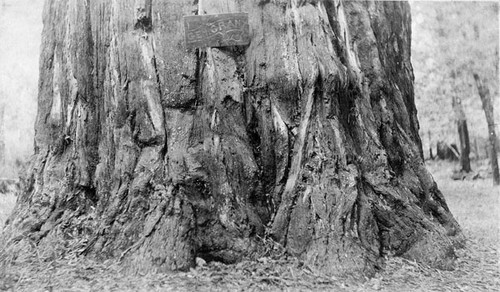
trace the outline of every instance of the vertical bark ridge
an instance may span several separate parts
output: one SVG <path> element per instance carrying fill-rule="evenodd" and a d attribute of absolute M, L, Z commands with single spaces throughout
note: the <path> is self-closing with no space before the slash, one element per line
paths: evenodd
<path fill-rule="evenodd" d="M 286 231 L 290 218 L 291 208 L 297 198 L 294 192 L 301 169 L 305 150 L 306 136 L 310 123 L 311 115 L 316 93 L 316 85 L 318 76 L 312 76 L 311 80 L 305 86 L 304 92 L 302 96 L 306 99 L 305 107 L 301 112 L 303 115 L 295 133 L 296 137 L 292 151 L 296 154 L 292 156 L 291 164 L 281 197 L 280 204 L 273 222 L 273 235 L 284 244 L 286 241 Z"/>

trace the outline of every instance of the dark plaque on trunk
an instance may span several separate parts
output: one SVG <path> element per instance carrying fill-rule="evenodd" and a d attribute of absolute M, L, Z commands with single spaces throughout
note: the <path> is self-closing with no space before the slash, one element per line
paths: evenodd
<path fill-rule="evenodd" d="M 186 45 L 187 49 L 230 46 L 241 45 L 246 45 L 250 42 L 249 34 L 248 13 L 229 13 L 227 14 L 201 15 L 191 16 L 185 16 L 184 18 Z"/>

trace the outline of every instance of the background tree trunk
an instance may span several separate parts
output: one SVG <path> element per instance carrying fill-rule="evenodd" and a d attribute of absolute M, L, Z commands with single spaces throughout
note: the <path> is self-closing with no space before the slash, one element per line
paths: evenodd
<path fill-rule="evenodd" d="M 101 258 L 120 258 L 130 271 L 186 269 L 193 265 L 195 256 L 230 263 L 265 252 L 261 237 L 269 235 L 284 246 L 289 253 L 334 274 L 346 272 L 372 273 L 386 255 L 401 256 L 449 269 L 454 259 L 453 245 L 461 238 L 460 230 L 430 174 L 425 169 L 413 94 L 413 75 L 410 60 L 410 11 L 408 3 L 375 1 L 271 1 L 201 0 L 191 4 L 183 0 L 146 1 L 48 0 L 45 7 L 38 117 L 36 125 L 36 155 L 9 226 L 11 234 L 22 234 L 40 246 L 54 245 L 54 239 L 77 238 L 68 248 Z M 236 12 L 249 12 L 251 39 L 250 46 L 184 51 L 182 15 Z"/>
<path fill-rule="evenodd" d="M 434 160 L 434 156 L 433 154 L 432 147 L 433 143 L 432 142 L 432 137 L 430 129 L 428 132 L 429 144 L 428 150 L 429 152 L 429 158 L 432 160 Z"/>
<path fill-rule="evenodd" d="M 477 142 L 477 136 L 475 136 L 474 139 L 474 153 L 475 159 L 476 161 L 481 159 L 481 158 L 478 147 Z"/>
<path fill-rule="evenodd" d="M 461 171 L 467 173 L 471 171 L 470 160 L 470 142 L 467 124 L 467 121 L 460 98 L 453 97 L 452 101 L 453 109 L 455 113 L 455 118 L 457 126 L 460 144 L 460 161 Z"/>
<path fill-rule="evenodd" d="M 493 181 L 494 185 L 500 185 L 500 176 L 498 163 L 497 152 L 497 141 L 495 128 L 494 113 L 493 105 L 488 87 L 486 86 L 477 73 L 474 73 L 473 76 L 475 80 L 479 95 L 481 99 L 483 108 L 488 126 L 489 150 L 490 156 L 490 161 L 492 169 L 493 175 Z"/>

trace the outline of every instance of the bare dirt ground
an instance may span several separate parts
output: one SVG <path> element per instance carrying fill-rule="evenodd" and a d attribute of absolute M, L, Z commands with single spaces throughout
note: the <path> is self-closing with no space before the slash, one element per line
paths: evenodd
<path fill-rule="evenodd" d="M 274 256 L 264 257 L 255 262 L 242 262 L 236 265 L 228 266 L 215 262 L 206 264 L 201 262 L 198 267 L 187 272 L 164 274 L 126 275 L 121 272 L 119 263 L 111 262 L 99 263 L 57 250 L 38 250 L 32 246 L 26 246 L 26 255 L 14 259 L 5 248 L 5 239 L 0 239 L 0 290 L 7 291 L 500 291 L 500 260 L 499 256 L 500 242 L 499 234 L 500 198 L 500 187 L 493 187 L 486 170 L 479 173 L 484 177 L 474 180 L 454 181 L 450 179 L 454 164 L 447 162 L 429 162 L 428 166 L 446 198 L 450 208 L 462 227 L 467 239 L 466 247 L 458 251 L 457 268 L 453 271 L 441 271 L 399 258 L 388 259 L 386 268 L 371 279 L 342 278 L 328 277 L 295 259 L 280 257 L 280 249 L 275 247 Z M 14 195 L 0 195 L 0 229 L 4 223 L 14 204 Z M 475 165 L 475 170 L 485 170 L 484 162 Z"/>

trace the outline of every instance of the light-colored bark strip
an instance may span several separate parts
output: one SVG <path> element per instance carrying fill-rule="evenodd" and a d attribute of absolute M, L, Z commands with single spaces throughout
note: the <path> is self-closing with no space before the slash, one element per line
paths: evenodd
<path fill-rule="evenodd" d="M 163 110 L 161 104 L 161 93 L 158 88 L 161 88 L 160 81 L 157 77 L 156 58 L 154 51 L 154 41 L 153 36 L 147 36 L 139 39 L 143 61 L 149 78 L 141 81 L 142 89 L 148 105 L 149 114 L 154 131 L 156 131 L 158 136 L 163 136 L 164 132 L 164 127 Z"/>
<path fill-rule="evenodd" d="M 306 102 L 302 117 L 298 128 L 296 140 L 294 144 L 291 164 L 288 177 L 284 189 L 280 206 L 276 214 L 273 224 L 273 234 L 281 241 L 286 240 L 285 235 L 293 201 L 295 200 L 296 194 L 294 192 L 298 177 L 301 171 L 304 152 L 304 148 L 308 129 L 310 123 L 311 115 L 315 97 L 315 87 L 317 80 L 319 71 L 316 71 L 313 76 L 309 79 L 303 95 L 306 99 Z"/>

